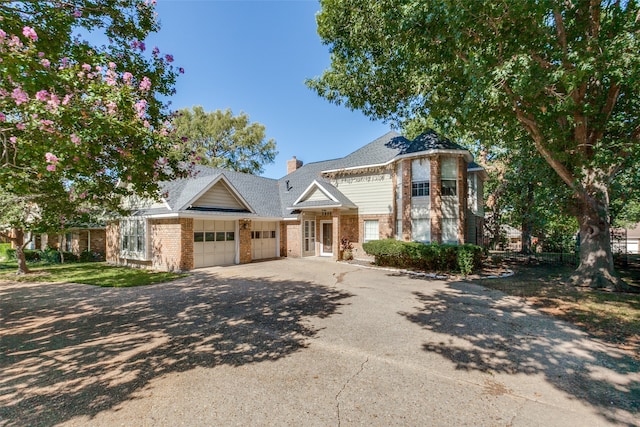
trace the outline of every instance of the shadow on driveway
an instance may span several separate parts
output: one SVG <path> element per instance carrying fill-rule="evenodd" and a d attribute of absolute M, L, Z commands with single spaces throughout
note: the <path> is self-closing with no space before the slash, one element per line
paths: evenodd
<path fill-rule="evenodd" d="M 447 290 L 428 295 L 418 292 L 414 293 L 423 307 L 414 313 L 399 313 L 428 330 L 449 336 L 439 341 L 426 342 L 423 346 L 424 351 L 437 353 L 453 362 L 457 369 L 507 374 L 543 375 L 550 384 L 568 394 L 591 405 L 610 421 L 626 424 L 640 413 L 640 365 L 628 355 L 599 342 L 588 338 L 587 334 L 568 324 L 554 319 L 524 305 L 515 298 L 471 284 L 463 283 L 450 283 Z"/>
<path fill-rule="evenodd" d="M 0 283 L 0 425 L 4 427 L 22 425 L 53 425 L 79 415 L 92 416 L 132 398 L 153 379 L 170 373 L 225 364 L 234 366 L 278 359 L 305 347 L 306 339 L 317 333 L 303 319 L 308 316 L 326 317 L 334 314 L 347 294 L 311 282 L 237 278 L 216 279 L 215 275 L 198 275 L 187 280 L 138 288 L 101 288 L 84 285 Z"/>

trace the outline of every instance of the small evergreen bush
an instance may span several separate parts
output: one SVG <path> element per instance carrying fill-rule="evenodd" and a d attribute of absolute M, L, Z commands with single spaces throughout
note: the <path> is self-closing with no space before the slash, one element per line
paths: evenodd
<path fill-rule="evenodd" d="M 387 239 L 367 242 L 363 244 L 363 248 L 366 253 L 374 256 L 377 265 L 428 271 L 438 271 L 459 272 L 466 275 L 481 267 L 484 254 L 482 247 L 469 244 L 460 245 L 442 244 L 426 244 L 415 242 L 405 242 L 393 239 Z"/>

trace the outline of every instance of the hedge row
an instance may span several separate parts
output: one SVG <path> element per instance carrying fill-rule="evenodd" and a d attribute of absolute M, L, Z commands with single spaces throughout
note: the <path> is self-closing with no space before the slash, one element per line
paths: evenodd
<path fill-rule="evenodd" d="M 61 263 L 61 253 L 57 250 L 49 248 L 43 250 L 30 250 L 24 249 L 25 259 L 28 262 L 33 262 L 44 261 L 50 263 Z M 80 255 L 70 252 L 63 251 L 62 254 L 65 262 L 85 262 L 100 261 L 102 255 L 85 250 Z M 6 249 L 6 259 L 16 260 L 16 249 Z"/>
<path fill-rule="evenodd" d="M 483 248 L 472 244 L 457 245 L 443 244 L 426 244 L 415 242 L 406 242 L 393 239 L 369 241 L 362 245 L 366 253 L 375 257 L 375 261 L 377 265 L 420 270 L 434 272 L 459 272 L 466 275 L 481 267 L 484 254 Z"/>

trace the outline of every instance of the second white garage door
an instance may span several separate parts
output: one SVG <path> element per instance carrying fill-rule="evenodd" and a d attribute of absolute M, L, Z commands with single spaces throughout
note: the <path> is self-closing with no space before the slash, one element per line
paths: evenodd
<path fill-rule="evenodd" d="M 252 253 L 252 259 L 255 260 L 260 259 L 275 258 L 277 255 L 277 222 L 253 222 L 251 235 Z"/>
<path fill-rule="evenodd" d="M 236 259 L 236 225 L 235 221 L 224 221 L 194 220 L 194 268 L 211 266 L 228 265 L 234 264 Z"/>

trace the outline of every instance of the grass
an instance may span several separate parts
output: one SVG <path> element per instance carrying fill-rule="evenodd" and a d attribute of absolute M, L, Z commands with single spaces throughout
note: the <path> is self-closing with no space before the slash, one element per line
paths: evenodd
<path fill-rule="evenodd" d="M 40 263 L 28 264 L 31 274 L 23 275 L 16 275 L 17 267 L 17 262 L 0 261 L 0 280 L 6 280 L 22 282 L 42 282 L 77 283 L 105 287 L 128 287 L 141 286 L 170 281 L 187 275 L 167 272 L 157 272 L 141 269 L 111 266 L 103 262 L 54 264 Z"/>
<path fill-rule="evenodd" d="M 515 272 L 514 276 L 498 279 L 489 279 L 481 281 L 484 286 L 502 291 L 510 295 L 521 297 L 543 312 L 565 320 L 578 326 L 593 336 L 632 352 L 640 359 L 640 294 L 606 292 L 576 287 L 567 284 L 566 277 L 574 270 L 570 266 L 542 265 L 533 266 L 515 265 L 511 267 Z M 640 286 L 640 268 L 631 264 L 619 271 L 624 279 L 630 284 Z"/>

